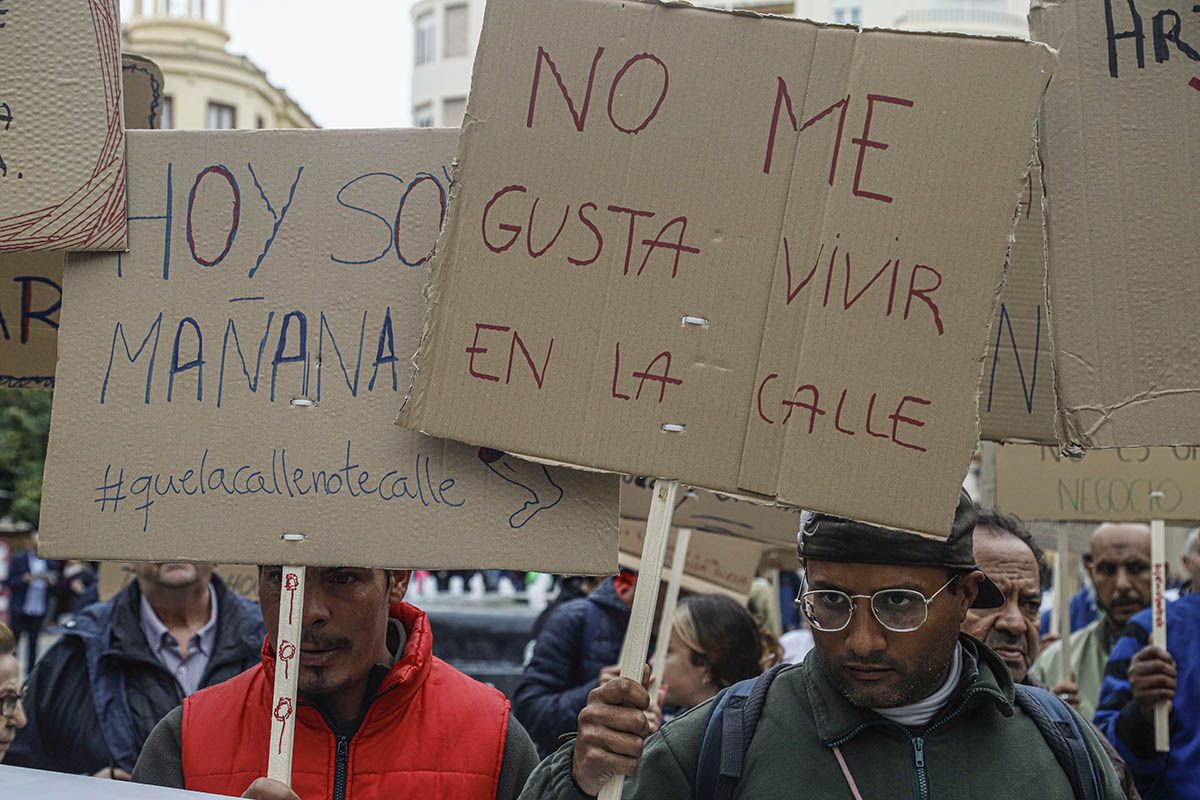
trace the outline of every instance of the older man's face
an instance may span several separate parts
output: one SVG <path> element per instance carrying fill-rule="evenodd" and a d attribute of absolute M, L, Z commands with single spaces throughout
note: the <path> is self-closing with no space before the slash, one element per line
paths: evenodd
<path fill-rule="evenodd" d="M 1037 562 L 1030 547 L 1014 535 L 976 528 L 974 536 L 974 555 L 979 566 L 1001 590 L 1005 598 L 1004 605 L 998 608 L 969 610 L 962 628 L 964 632 L 982 641 L 1005 662 L 1016 682 L 1022 682 L 1038 653 L 1039 615 L 1041 598 Z"/>
<path fill-rule="evenodd" d="M 867 600 L 859 599 L 846 629 L 830 632 L 813 629 L 816 654 L 822 671 L 849 702 L 865 708 L 888 708 L 906 705 L 930 696 L 945 679 L 958 639 L 958 632 L 967 607 L 974 601 L 982 575 L 976 573 L 962 577 L 930 602 L 926 622 L 914 632 L 895 632 L 883 627 L 873 615 Z M 883 589 L 904 588 L 921 592 L 927 599 L 937 593 L 950 576 L 942 567 L 919 567 L 825 562 L 809 559 L 806 564 L 806 577 L 809 590 L 834 589 L 850 595 L 871 595 Z"/>
<path fill-rule="evenodd" d="M 1085 561 L 1095 589 L 1097 604 L 1118 628 L 1122 628 L 1132 616 L 1149 605 L 1151 589 L 1151 550 L 1149 526 L 1141 524 L 1121 524 L 1107 523 L 1098 527 L 1093 535 L 1090 553 Z"/>

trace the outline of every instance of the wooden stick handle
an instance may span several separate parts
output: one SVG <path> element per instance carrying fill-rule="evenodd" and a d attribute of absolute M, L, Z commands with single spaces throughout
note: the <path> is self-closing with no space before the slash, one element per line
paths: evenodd
<path fill-rule="evenodd" d="M 651 701 L 655 701 L 661 688 L 663 673 L 668 646 L 672 633 L 675 613 L 677 606 L 681 580 L 684 571 L 691 533 L 691 529 L 679 529 L 676 534 L 671 571 L 669 577 L 660 616 L 655 652 L 652 661 L 652 681 L 650 689 Z"/>
<path fill-rule="evenodd" d="M 271 710 L 271 734 L 267 777 L 291 786 L 294 727 L 297 711 L 297 692 L 304 597 L 305 571 L 303 567 L 286 567 L 282 568 L 279 610 L 279 621 L 276 650 L 274 692 Z"/>
<path fill-rule="evenodd" d="M 1071 568 L 1069 535 L 1066 529 L 1059 529 L 1057 535 L 1055 568 L 1058 587 L 1055 596 L 1054 614 L 1057 618 L 1060 637 L 1060 683 L 1073 682 L 1074 677 L 1071 665 L 1071 636 L 1069 587 L 1071 582 L 1068 574 Z"/>
<path fill-rule="evenodd" d="M 677 481 L 656 480 L 648 517 L 639 573 L 629 624 L 623 644 L 619 664 L 621 677 L 641 681 L 652 626 L 672 515 L 679 486 Z M 603 786 L 598 796 L 599 800 L 620 800 L 624 776 L 616 776 Z"/>
<path fill-rule="evenodd" d="M 1166 601 L 1165 596 L 1167 569 L 1165 546 L 1165 521 L 1154 519 L 1151 523 L 1152 575 L 1151 588 L 1152 626 L 1152 644 L 1165 650 L 1167 646 L 1167 636 L 1165 615 Z M 1155 746 L 1156 752 L 1169 752 L 1169 705 L 1166 701 L 1156 704 L 1154 711 Z"/>

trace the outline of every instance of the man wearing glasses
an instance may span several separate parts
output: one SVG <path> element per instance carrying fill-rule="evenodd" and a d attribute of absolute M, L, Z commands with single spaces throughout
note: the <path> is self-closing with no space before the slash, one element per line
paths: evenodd
<path fill-rule="evenodd" d="M 978 641 L 958 633 L 968 609 L 1002 603 L 1000 590 L 977 568 L 971 548 L 977 510 L 965 494 L 960 500 L 950 534 L 945 540 L 916 536 L 825 515 L 804 515 L 798 549 L 808 580 L 797 601 L 812 626 L 816 646 L 803 663 L 782 669 L 769 686 L 757 725 L 742 758 L 741 778 L 734 790 L 722 787 L 720 796 L 747 798 L 795 796 L 865 800 L 1033 797 L 1060 800 L 1076 797 L 1076 785 L 1032 717 L 1016 702 L 1014 685 L 1004 662 Z M 697 797 L 697 776 L 708 773 L 711 750 L 700 756 L 715 700 L 694 708 L 646 740 L 647 691 L 634 681 L 621 679 L 595 689 L 580 717 L 578 738 L 564 745 L 534 772 L 521 798 L 574 798 L 595 795 L 612 775 L 626 775 L 624 798 Z M 1123 795 L 1095 734 L 1076 716 L 1071 716 L 1081 730 L 1079 743 L 1099 790 L 1094 796 L 1117 800 Z M 729 740 L 724 738 L 718 759 L 725 764 Z"/>
<path fill-rule="evenodd" d="M 16 735 L 17 730 L 25 726 L 27 720 L 21 702 L 22 690 L 20 680 L 20 670 L 18 661 L 14 654 L 16 645 L 14 635 L 4 623 L 0 623 L 0 761 L 1 763 Z"/>

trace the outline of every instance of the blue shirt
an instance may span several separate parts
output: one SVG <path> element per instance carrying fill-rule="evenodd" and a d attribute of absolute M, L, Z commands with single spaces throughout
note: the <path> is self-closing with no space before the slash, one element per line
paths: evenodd
<path fill-rule="evenodd" d="M 217 635 L 218 605 L 215 590 L 209 583 L 211 613 L 208 622 L 191 637 L 188 643 L 188 657 L 182 657 L 177 641 L 157 615 L 144 594 L 140 599 L 140 626 L 152 651 L 160 662 L 175 678 L 185 696 L 192 694 L 198 689 L 214 649 Z"/>

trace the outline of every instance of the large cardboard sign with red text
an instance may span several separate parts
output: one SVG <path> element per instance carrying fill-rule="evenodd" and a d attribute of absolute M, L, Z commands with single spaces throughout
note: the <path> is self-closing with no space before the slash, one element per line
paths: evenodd
<path fill-rule="evenodd" d="M 1046 280 L 1044 194 L 1040 161 L 1034 159 L 1026 179 L 1026 187 L 1017 210 L 1017 223 L 1007 265 L 1005 284 L 1000 294 L 985 357 L 979 405 L 980 438 L 988 441 L 1056 444 L 1054 377 L 1049 319 L 1046 307 Z"/>
<path fill-rule="evenodd" d="M 1200 456 L 1196 447 L 1139 447 L 1089 451 L 1080 460 L 1063 457 L 1056 446 L 1007 445 L 996 450 L 996 504 L 1002 510 L 1032 520 L 1069 521 L 1147 521 L 1157 519 L 1191 522 L 1200 521 Z"/>
<path fill-rule="evenodd" d="M 1067 0 L 1034 3 L 1030 15 L 1033 36 L 1060 48 L 1062 65 L 1048 91 L 1040 131 L 1048 205 L 1047 226 L 1049 293 L 1062 432 L 1066 442 L 1084 448 L 1200 444 L 1200 283 L 1197 264 L 1200 242 L 1200 17 L 1195 0 Z"/>
<path fill-rule="evenodd" d="M 122 250 L 126 243 L 126 189 L 119 0 L 56 0 L 49 2 L 6 0 L 0 3 L 0 252 L 34 251 Z"/>
<path fill-rule="evenodd" d="M 404 388 L 405 365 L 420 336 L 428 258 L 444 214 L 456 133 L 444 131 L 129 132 L 131 252 L 118 255 L 72 255 L 65 274 L 58 369 L 42 504 L 41 549 L 47 556 L 164 561 L 459 568 L 497 567 L 588 574 L 612 572 L 616 566 L 619 480 L 611 476 L 543 466 L 494 451 L 413 434 L 391 425 Z"/>
<path fill-rule="evenodd" d="M 0 386 L 24 388 L 52 388 L 54 383 L 62 276 L 67 254 L 60 252 L 0 254 Z M 123 99 L 126 123 L 129 128 L 157 128 L 161 119 L 163 80 L 162 72 L 152 61 L 136 55 L 122 54 Z"/>
<path fill-rule="evenodd" d="M 760 497 L 944 536 L 977 438 L 977 399 L 987 332 L 1030 153 L 1036 109 L 1054 61 L 1050 49 L 1026 42 L 857 29 L 663 4 L 601 0 L 531 0 L 488 5 L 459 152 L 459 181 L 428 292 L 429 313 L 411 392 L 398 420 L 406 427 L 540 458 L 628 474 L 675 478 L 695 487 Z"/>

